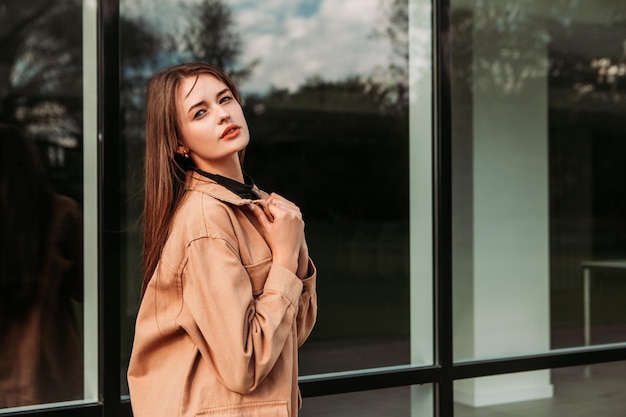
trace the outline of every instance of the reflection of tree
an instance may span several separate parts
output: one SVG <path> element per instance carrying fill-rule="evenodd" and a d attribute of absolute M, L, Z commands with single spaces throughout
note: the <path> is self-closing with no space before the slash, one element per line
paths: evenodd
<path fill-rule="evenodd" d="M 470 59 L 466 62 L 456 62 L 453 68 L 457 80 L 465 80 L 475 90 L 488 91 L 496 93 L 509 94 L 519 92 L 529 79 L 545 76 L 547 69 L 547 61 L 546 46 L 549 40 L 549 36 L 544 20 L 530 14 L 526 9 L 528 2 L 517 3 L 503 2 L 495 0 L 481 0 L 474 9 L 455 8 L 452 13 L 452 40 L 457 55 L 462 54 Z M 473 53 L 473 57 L 465 53 Z"/>
<path fill-rule="evenodd" d="M 623 22 L 613 21 L 586 23 L 572 16 L 584 16 L 586 7 L 595 7 L 589 3 L 576 0 L 558 0 L 547 2 L 528 0 L 517 2 L 503 2 L 499 0 L 480 0 L 467 7 L 457 6 L 452 10 L 452 43 L 456 61 L 452 68 L 456 82 L 464 82 L 474 90 L 488 91 L 495 94 L 513 94 L 521 91 L 529 80 L 549 76 L 552 84 L 566 87 L 572 94 L 567 95 L 569 101 L 576 101 L 583 95 L 592 91 L 606 91 L 608 85 L 615 89 L 620 73 L 619 53 L 623 54 L 624 30 Z"/>
<path fill-rule="evenodd" d="M 550 50 L 550 83 L 556 92 L 552 95 L 556 107 L 569 106 L 587 106 L 598 110 L 602 108 L 615 110 L 626 104 L 626 26 L 624 22 L 614 21 L 603 24 L 595 23 L 580 23 L 572 24 L 570 30 L 553 31 L 553 39 Z"/>
<path fill-rule="evenodd" d="M 371 81 L 370 89 L 375 89 L 380 96 L 381 107 L 388 110 L 394 109 L 401 112 L 407 110 L 409 94 L 409 33 L 408 0 L 392 0 L 391 4 L 383 11 L 386 20 L 382 28 L 374 30 L 373 37 L 378 38 L 387 38 L 391 45 L 392 52 L 385 76 L 386 80 L 384 83 Z"/>
<path fill-rule="evenodd" d="M 0 120 L 21 124 L 38 145 L 55 183 L 59 190 L 79 200 L 82 192 L 82 97 L 83 93 L 82 74 L 83 69 L 82 54 L 82 0 L 5 0 L 0 3 Z M 120 24 L 121 34 L 132 42 L 122 44 L 133 69 L 141 68 L 147 55 L 152 54 L 158 45 L 158 40 L 134 23 L 122 18 Z"/>
<path fill-rule="evenodd" d="M 122 118 L 122 131 L 124 135 L 131 139 L 143 137 L 143 131 L 144 87 L 148 79 L 159 65 L 158 58 L 163 51 L 162 38 L 149 24 L 141 19 L 130 19 L 124 15 L 120 17 L 120 37 L 122 41 L 120 46 L 121 64 L 121 79 L 120 102 Z"/>
<path fill-rule="evenodd" d="M 241 37 L 233 28 L 233 19 L 230 9 L 220 0 L 202 0 L 197 4 L 191 4 L 187 6 L 189 18 L 189 27 L 179 39 L 179 45 L 182 51 L 193 60 L 203 61 L 221 68 L 227 73 L 238 83 L 249 77 L 258 60 L 244 66 L 239 66 L 238 59 L 241 52 Z"/>
<path fill-rule="evenodd" d="M 184 61 L 195 60 L 204 61 L 222 68 L 238 82 L 249 76 L 255 63 L 242 67 L 238 66 L 238 59 L 241 52 L 241 41 L 239 35 L 233 28 L 233 20 L 229 9 L 219 0 L 201 0 L 200 3 L 177 3 L 190 16 L 182 33 L 171 33 L 158 26 L 158 22 L 150 22 L 141 17 L 121 16 L 120 25 L 122 72 L 121 82 L 122 128 L 124 135 L 133 142 L 141 142 L 143 138 L 143 119 L 145 88 L 149 78 L 160 68 Z"/>
<path fill-rule="evenodd" d="M 83 86 L 75 81 L 81 78 L 82 65 L 81 60 L 81 25 L 76 23 L 81 21 L 81 9 L 79 0 L 35 0 L 27 2 L 16 0 L 6 0 L 0 13 L 0 112 L 5 120 L 14 118 L 20 99 L 24 97 L 45 96 L 51 97 L 63 91 L 63 96 L 81 96 Z"/>
<path fill-rule="evenodd" d="M 80 23 L 82 19 L 81 4 L 80 0 L 35 0 L 27 2 L 16 0 L 7 0 L 1 3 L 0 15 L 0 120 L 22 124 L 36 142 L 44 155 L 53 181 L 59 190 L 79 200 L 81 191 L 80 182 L 82 167 L 80 160 L 82 113 L 82 82 L 82 49 L 81 41 L 82 33 Z"/>

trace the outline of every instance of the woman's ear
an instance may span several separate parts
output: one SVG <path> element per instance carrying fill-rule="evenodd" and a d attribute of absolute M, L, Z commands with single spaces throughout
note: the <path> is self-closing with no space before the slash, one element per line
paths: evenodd
<path fill-rule="evenodd" d="M 189 157 L 189 150 L 183 145 L 179 145 L 177 149 L 177 153 L 187 158 Z"/>

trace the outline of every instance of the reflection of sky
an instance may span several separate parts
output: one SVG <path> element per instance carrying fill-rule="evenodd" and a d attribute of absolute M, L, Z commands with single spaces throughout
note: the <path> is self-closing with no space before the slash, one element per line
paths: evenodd
<path fill-rule="evenodd" d="M 271 87 L 294 89 L 312 76 L 318 76 L 331 81 L 354 75 L 370 75 L 378 69 L 387 67 L 391 53 L 388 41 L 381 39 L 373 39 L 371 35 L 373 31 L 387 23 L 382 5 L 391 1 L 385 0 L 223 0 L 224 4 L 230 7 L 236 31 L 240 34 L 242 42 L 241 64 L 246 64 L 255 59 L 260 60 L 250 79 L 240 85 L 242 92 L 264 92 Z M 184 17 L 173 10 L 175 6 L 171 0 L 122 0 L 122 12 L 132 16 L 138 14 L 164 30 L 180 31 L 185 25 Z M 194 0 L 179 0 L 190 4 Z"/>
<path fill-rule="evenodd" d="M 318 75 L 327 80 L 334 80 L 353 75 L 370 75 L 375 68 L 386 67 L 390 54 L 388 43 L 382 40 L 372 39 L 371 33 L 384 22 L 379 0 L 265 0 L 261 1 L 239 0 L 226 0 L 231 8 L 235 24 L 242 37 L 243 45 L 242 63 L 258 58 L 260 62 L 249 80 L 241 85 L 242 90 L 262 92 L 271 86 L 294 89 L 308 78 Z"/>

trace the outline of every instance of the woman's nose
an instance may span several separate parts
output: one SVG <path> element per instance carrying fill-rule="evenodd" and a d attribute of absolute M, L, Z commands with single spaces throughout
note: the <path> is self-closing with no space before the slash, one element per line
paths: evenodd
<path fill-rule="evenodd" d="M 227 110 L 222 107 L 219 107 L 220 111 L 219 115 L 218 113 L 219 123 L 223 123 L 229 120 L 230 119 L 230 115 Z"/>

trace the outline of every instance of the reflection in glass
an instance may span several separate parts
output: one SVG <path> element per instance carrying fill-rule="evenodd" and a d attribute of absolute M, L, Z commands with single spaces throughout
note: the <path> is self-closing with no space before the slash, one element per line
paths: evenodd
<path fill-rule="evenodd" d="M 626 258 L 626 236 L 623 232 L 626 188 L 624 124 L 620 121 L 626 107 L 626 30 L 622 20 L 626 12 L 624 2 L 605 0 L 601 7 L 595 1 L 521 2 L 484 1 L 476 4 L 459 0 L 451 2 L 452 42 L 452 88 L 454 195 L 455 354 L 457 359 L 518 354 L 593 343 L 625 341 L 626 313 L 615 296 L 626 289 L 626 269 L 619 267 Z M 585 286 L 585 273 L 591 274 L 588 291 Z M 607 261 L 613 262 L 609 268 L 601 263 Z"/>
<path fill-rule="evenodd" d="M 316 416 L 335 417 L 355 416 L 364 417 L 402 417 L 425 416 L 433 415 L 432 387 L 428 385 L 423 386 L 408 386 L 350 393 L 307 398 L 303 399 L 303 406 L 300 412 L 300 417 L 312 417 Z"/>
<path fill-rule="evenodd" d="M 0 199 L 1 210 L 0 299 L 0 408 L 83 399 L 83 354 L 82 333 L 83 267 L 82 206 L 83 198 L 82 129 L 82 2 L 77 0 L 35 0 L 31 1 L 7 0 L 0 5 L 0 119 L 3 125 L 0 137 L 1 178 Z"/>
<path fill-rule="evenodd" d="M 454 349 L 455 359 L 510 356 L 593 343 L 625 341 L 626 313 L 618 297 L 626 288 L 626 268 L 606 268 L 606 260 L 623 267 L 626 256 L 625 212 L 626 208 L 625 126 L 622 120 L 626 105 L 626 27 L 623 20 L 626 4 L 618 0 L 592 1 L 510 1 L 490 0 L 479 2 L 451 1 L 451 65 L 452 88 Z M 545 370 L 534 373 L 504 376 L 511 400 L 551 397 L 553 388 Z M 480 403 L 503 386 L 460 382 L 456 385 L 458 397 L 464 396 L 468 403 Z"/>
<path fill-rule="evenodd" d="M 613 363 L 599 364 L 589 366 L 554 369 L 550 371 L 555 390 L 553 398 L 507 403 L 490 402 L 495 405 L 473 407 L 457 402 L 454 411 L 454 417 L 491 417 L 496 416 L 519 417 L 586 416 L 619 417 L 624 416 L 624 404 L 626 400 L 626 393 L 622 388 L 626 382 L 626 362 Z M 476 384 L 493 377 L 475 378 L 469 382 Z M 501 394 L 495 394 L 497 398 Z"/>
<path fill-rule="evenodd" d="M 55 193 L 48 179 L 34 144 L 22 131 L 10 125 L 0 124 L 0 229 L 1 233 L 0 276 L 0 408 L 14 407 L 82 398 L 82 348 L 74 303 L 82 302 L 82 222 L 80 206 L 71 198 Z"/>
<path fill-rule="evenodd" d="M 138 302 L 140 253 L 141 166 L 137 162 L 143 155 L 143 98 L 146 79 L 158 68 L 178 62 L 198 59 L 220 66 L 238 82 L 244 101 L 244 110 L 252 136 L 246 155 L 245 170 L 260 184 L 295 201 L 303 210 L 311 253 L 320 272 L 320 312 L 316 327 L 301 353 L 301 374 L 410 363 L 409 243 L 408 1 L 297 1 L 277 7 L 270 2 L 240 3 L 218 0 L 205 0 L 194 3 L 172 2 L 121 1 L 122 44 L 124 162 L 120 166 L 128 203 L 125 214 L 124 285 L 122 352 L 127 361 Z"/>

